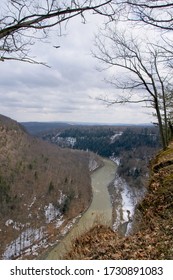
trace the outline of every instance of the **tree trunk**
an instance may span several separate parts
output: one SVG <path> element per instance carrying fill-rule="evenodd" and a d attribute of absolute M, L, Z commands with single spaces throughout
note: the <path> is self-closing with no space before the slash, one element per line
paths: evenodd
<path fill-rule="evenodd" d="M 167 144 L 165 138 L 163 125 L 160 111 L 158 102 L 157 98 L 155 98 L 154 103 L 155 103 L 155 107 L 158 121 L 160 134 L 161 138 L 162 146 L 164 150 L 167 148 Z"/>

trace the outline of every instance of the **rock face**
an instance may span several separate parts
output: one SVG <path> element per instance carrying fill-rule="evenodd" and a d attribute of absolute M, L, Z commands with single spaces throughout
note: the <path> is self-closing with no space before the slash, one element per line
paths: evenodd
<path fill-rule="evenodd" d="M 0 247 L 0 259 L 29 258 L 34 258 L 33 255 L 37 255 L 51 242 L 53 243 L 61 234 L 61 232 L 68 223 L 86 209 L 90 203 L 91 195 L 91 185 L 88 165 L 89 161 L 87 153 L 65 149 L 62 149 L 32 137 L 26 133 L 24 128 L 16 122 L 4 116 L 0 115 Z"/>

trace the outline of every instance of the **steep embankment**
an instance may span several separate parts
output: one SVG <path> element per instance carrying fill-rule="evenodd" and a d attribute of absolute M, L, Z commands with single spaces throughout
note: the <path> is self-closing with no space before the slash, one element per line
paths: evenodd
<path fill-rule="evenodd" d="M 89 171 L 89 159 L 86 153 L 78 151 L 74 151 L 66 149 L 62 149 L 32 137 L 26 133 L 22 126 L 16 122 L 4 116 L 0 115 L 0 258 L 11 259 L 23 256 L 23 258 L 32 258 L 51 243 L 52 245 L 62 232 L 65 226 L 68 226 L 69 222 L 87 208 L 91 200 L 91 185 Z"/>
<path fill-rule="evenodd" d="M 166 151 L 160 152 L 151 164 L 151 176 L 147 194 L 143 200 L 138 206 L 134 223 L 134 232 L 131 236 L 125 237 L 120 236 L 109 228 L 100 225 L 93 228 L 86 234 L 78 238 L 74 244 L 70 253 L 64 258 L 69 259 L 173 259 L 173 178 L 173 142 Z"/>

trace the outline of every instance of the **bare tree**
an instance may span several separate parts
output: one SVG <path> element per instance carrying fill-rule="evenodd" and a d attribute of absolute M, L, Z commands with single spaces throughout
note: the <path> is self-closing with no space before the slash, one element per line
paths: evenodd
<path fill-rule="evenodd" d="M 117 12 L 119 11 L 121 15 L 121 18 L 123 18 L 127 20 L 138 22 L 142 22 L 149 25 L 160 28 L 160 29 L 172 31 L 173 29 L 173 1 L 169 0 L 118 0 L 116 1 L 117 7 Z"/>
<path fill-rule="evenodd" d="M 34 44 L 37 39 L 41 40 L 42 39 L 47 38 L 49 31 L 56 27 L 61 35 L 61 24 L 79 15 L 81 16 L 83 21 L 85 21 L 84 13 L 88 11 L 110 17 L 114 16 L 114 10 L 112 6 L 112 0 L 101 1 L 97 0 L 92 1 L 88 0 L 73 0 L 69 1 L 65 0 L 44 0 L 40 1 L 26 0 L 1 0 L 0 17 L 0 61 L 11 60 L 11 59 L 16 60 L 24 61 L 32 63 L 36 63 L 36 61 L 30 57 L 30 47 Z"/>
<path fill-rule="evenodd" d="M 160 131 L 160 134 L 164 150 L 168 144 L 168 119 L 166 102 L 167 90 L 168 86 L 171 84 L 173 77 L 172 69 L 168 70 L 163 52 L 163 49 L 158 48 L 150 43 L 130 36 L 124 32 L 118 34 L 117 30 L 109 28 L 109 32 L 107 29 L 106 35 L 98 36 L 96 40 L 96 44 L 97 50 L 94 55 L 98 59 L 109 67 L 113 68 L 117 74 L 113 75 L 109 81 L 114 87 L 121 89 L 124 92 L 118 97 L 113 100 L 105 100 L 110 104 L 136 103 L 145 102 L 149 106 L 155 109 L 156 114 Z M 123 75 L 118 75 L 117 69 L 123 69 Z"/>

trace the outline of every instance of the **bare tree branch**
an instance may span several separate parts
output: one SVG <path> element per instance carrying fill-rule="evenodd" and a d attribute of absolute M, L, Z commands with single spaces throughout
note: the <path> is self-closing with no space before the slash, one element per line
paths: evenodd
<path fill-rule="evenodd" d="M 126 104 L 128 103 L 133 104 L 137 104 L 147 102 L 145 103 L 149 102 L 153 102 L 152 101 L 151 99 L 147 99 L 133 100 L 130 99 L 125 97 L 121 97 L 121 99 L 116 99 L 112 100 L 108 98 L 105 98 L 99 97 L 95 99 L 98 99 L 96 100 L 103 101 L 105 103 L 107 104 L 105 105 L 111 106 L 117 104 Z"/>
<path fill-rule="evenodd" d="M 173 1 L 169 0 L 150 0 L 146 1 L 142 0 L 137 1 L 135 0 L 124 0 L 126 1 L 117 0 L 117 4 L 120 10 L 122 11 L 122 7 L 124 7 L 124 11 L 126 11 L 126 16 L 129 20 L 141 22 L 151 25 L 154 27 L 160 28 L 160 29 L 169 31 L 173 30 Z M 123 14 L 123 17 L 125 17 L 125 14 Z"/>
<path fill-rule="evenodd" d="M 122 94 L 113 100 L 108 98 L 99 98 L 109 105 L 117 104 L 136 103 L 140 103 L 144 102 L 149 103 L 155 109 L 159 125 L 162 142 L 164 149 L 168 143 L 168 128 L 167 124 L 168 120 L 167 116 L 166 95 L 166 89 L 169 85 L 171 80 L 173 83 L 173 71 L 169 69 L 169 72 L 165 71 L 166 65 L 165 61 L 163 59 L 163 50 L 152 45 L 151 43 L 135 39 L 125 32 L 120 33 L 115 29 L 108 28 L 107 31 L 96 38 L 96 52 L 94 53 L 94 57 L 104 64 L 105 64 L 112 68 L 117 74 L 114 74 L 109 82 L 115 87 L 123 90 Z M 128 93 L 133 91 L 137 94 L 139 98 L 133 99 L 133 95 Z M 118 69 L 122 69 L 121 75 L 118 74 Z M 144 99 L 144 92 L 146 97 Z"/>
<path fill-rule="evenodd" d="M 70 0 L 72 1 L 60 0 L 62 1 L 54 0 L 45 0 L 39 1 L 25 0 L 8 0 L 7 3 L 3 2 L 1 6 L 0 31 L 0 55 L 1 61 L 14 58 L 17 60 L 25 61 L 26 57 L 30 60 L 29 54 L 28 50 L 30 45 L 34 44 L 36 39 L 42 39 L 47 38 L 49 30 L 57 26 L 57 30 L 61 30 L 61 25 L 63 22 L 67 22 L 72 18 L 80 15 L 83 20 L 85 20 L 84 13 L 88 11 L 89 12 L 96 13 L 100 14 L 109 18 L 114 16 L 113 1 L 111 0 L 100 1 L 98 0 L 93 1 L 87 0 L 78 1 Z"/>

